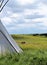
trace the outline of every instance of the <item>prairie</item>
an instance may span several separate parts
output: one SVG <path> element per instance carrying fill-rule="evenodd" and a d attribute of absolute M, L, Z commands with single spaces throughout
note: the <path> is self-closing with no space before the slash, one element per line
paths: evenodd
<path fill-rule="evenodd" d="M 0 65 L 47 65 L 47 37 L 45 36 L 38 36 L 40 35 L 35 36 L 30 34 L 27 34 L 23 35 L 25 34 L 19 35 L 21 34 L 17 35 L 13 34 L 15 35 L 12 35 L 12 36 L 19 46 L 22 48 L 23 52 L 23 53 L 20 54 L 16 53 L 12 54 L 8 54 L 4 56 L 1 55 L 0 58 Z"/>

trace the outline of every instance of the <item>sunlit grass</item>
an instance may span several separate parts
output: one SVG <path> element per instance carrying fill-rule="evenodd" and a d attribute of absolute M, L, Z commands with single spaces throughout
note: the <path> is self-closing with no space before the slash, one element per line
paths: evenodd
<path fill-rule="evenodd" d="M 26 35 L 12 35 L 12 36 L 19 46 L 23 49 L 23 53 L 19 54 L 17 53 L 11 54 L 7 54 L 4 56 L 1 55 L 0 58 L 0 65 L 47 65 L 47 37 L 42 36 L 38 36 Z M 26 43 L 23 43 L 24 42 Z"/>
<path fill-rule="evenodd" d="M 13 39 L 15 39 L 18 44 L 19 42 L 20 47 L 23 49 L 40 49 L 47 50 L 47 37 L 39 36 L 26 35 L 15 35 L 15 38 Z M 22 42 L 25 42 L 25 44 L 22 44 Z"/>

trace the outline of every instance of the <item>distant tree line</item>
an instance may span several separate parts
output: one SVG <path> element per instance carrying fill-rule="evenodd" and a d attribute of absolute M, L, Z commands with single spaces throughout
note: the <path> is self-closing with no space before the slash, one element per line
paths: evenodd
<path fill-rule="evenodd" d="M 34 36 L 46 36 L 47 38 L 47 33 L 43 33 L 45 34 L 31 34 Z"/>

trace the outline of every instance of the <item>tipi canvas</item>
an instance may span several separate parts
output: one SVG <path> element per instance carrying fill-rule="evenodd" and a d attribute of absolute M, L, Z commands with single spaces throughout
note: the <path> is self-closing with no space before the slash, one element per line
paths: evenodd
<path fill-rule="evenodd" d="M 0 19 L 0 53 L 3 53 L 7 51 L 12 52 L 16 52 L 21 53 L 23 51 L 21 49 L 13 39 L 8 33 L 1 21 Z"/>

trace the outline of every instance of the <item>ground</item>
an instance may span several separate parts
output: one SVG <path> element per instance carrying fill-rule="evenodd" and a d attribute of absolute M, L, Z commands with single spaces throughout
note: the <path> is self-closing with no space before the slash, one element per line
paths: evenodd
<path fill-rule="evenodd" d="M 47 37 L 45 36 L 38 36 L 40 35 L 35 36 L 30 34 L 31 35 L 25 34 L 27 35 L 22 34 L 24 35 L 12 35 L 12 36 L 19 46 L 22 48 L 23 52 L 24 53 L 18 54 L 17 53 L 15 54 L 10 55 L 12 54 L 8 54 L 4 56 L 0 56 L 0 65 L 47 65 Z"/>

